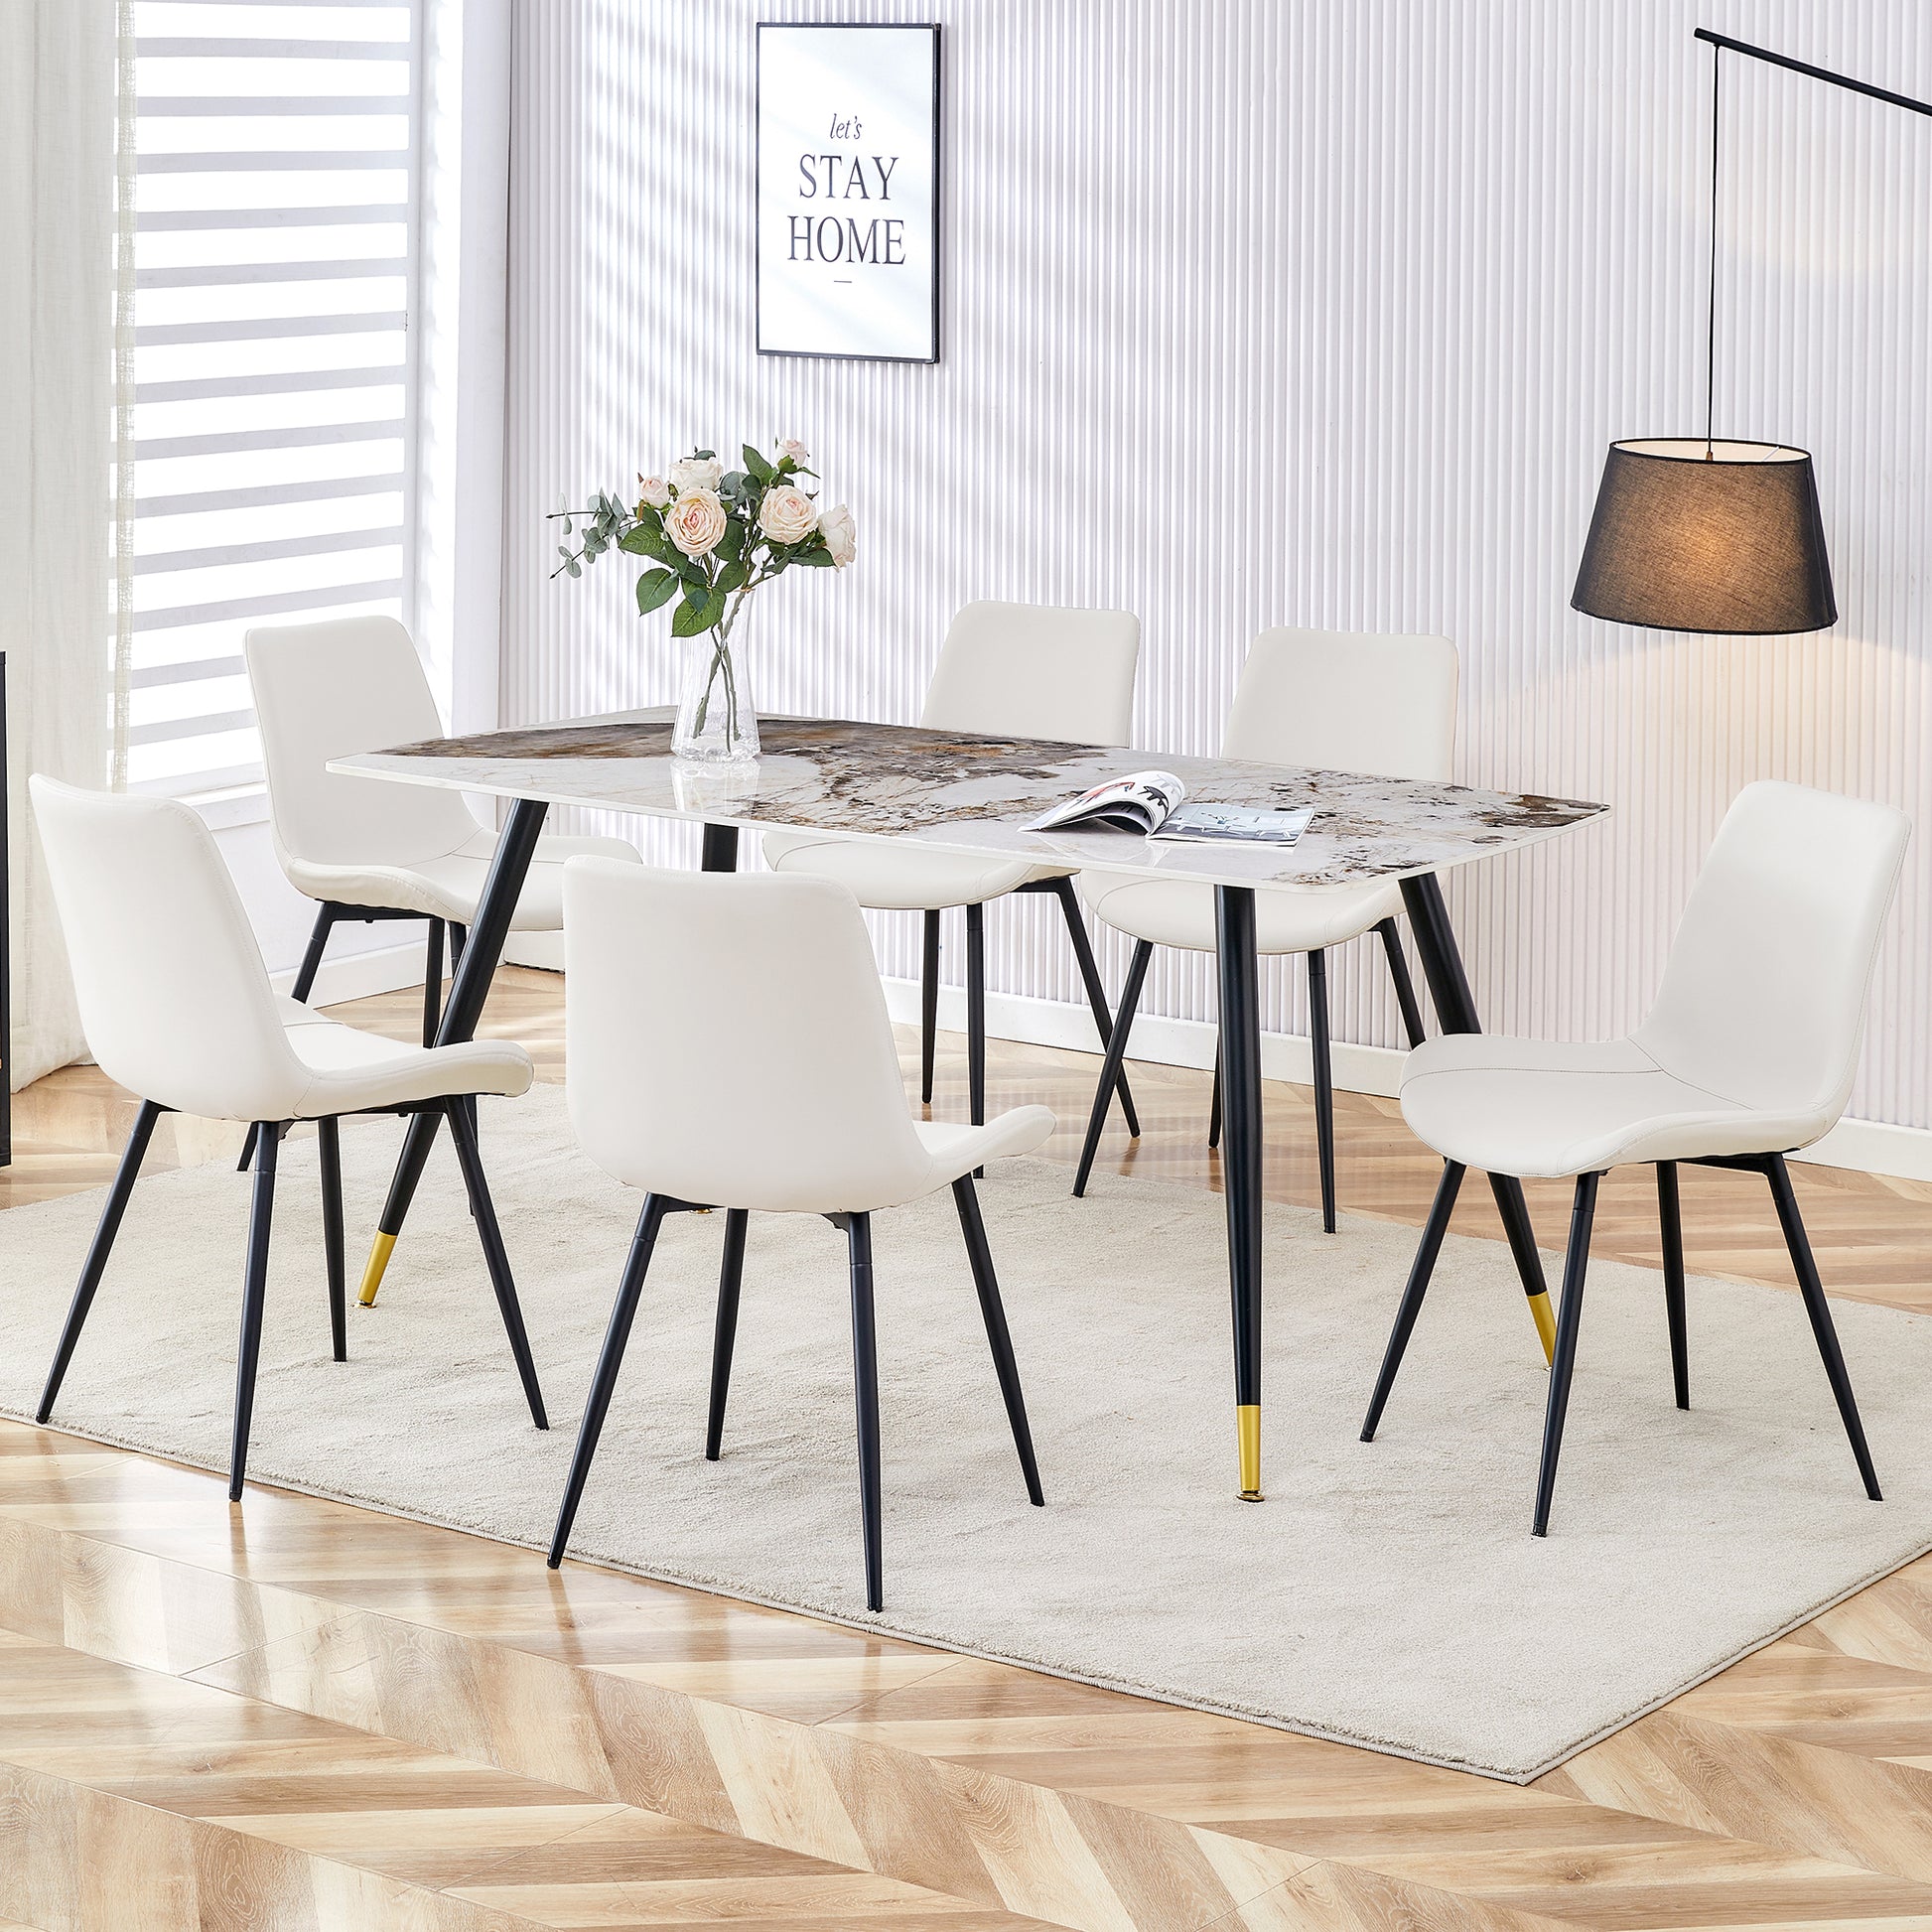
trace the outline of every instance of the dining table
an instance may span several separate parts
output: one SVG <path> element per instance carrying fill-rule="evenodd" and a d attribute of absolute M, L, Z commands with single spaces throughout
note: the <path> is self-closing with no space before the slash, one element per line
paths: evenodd
<path fill-rule="evenodd" d="M 761 757 L 735 764 L 702 764 L 672 756 L 670 717 L 657 711 L 446 738 L 335 759 L 328 770 L 342 777 L 432 786 L 508 801 L 486 885 L 440 1020 L 437 1044 L 474 1036 L 537 840 L 552 805 L 700 823 L 703 869 L 736 870 L 741 832 L 779 828 L 868 841 L 900 841 L 940 853 L 1027 860 L 1041 867 L 1194 882 L 1215 894 L 1219 1032 L 1224 1115 L 1221 1161 L 1231 1297 L 1238 1496 L 1262 1501 L 1263 1134 L 1255 896 L 1263 892 L 1337 893 L 1397 882 L 1442 1032 L 1478 1033 L 1478 1015 L 1440 884 L 1446 872 L 1572 833 L 1608 810 L 1599 803 L 1439 782 L 847 720 L 760 719 Z M 1182 779 L 1189 801 L 1314 811 L 1294 846 L 1167 841 L 1113 828 L 1034 829 L 1047 807 L 1156 763 Z M 429 1111 L 411 1119 L 379 1223 L 361 1298 L 371 1302 L 402 1228 L 441 1117 Z M 1543 1268 L 1520 1181 L 1493 1174 L 1490 1185 L 1547 1361 L 1555 1329 Z"/>

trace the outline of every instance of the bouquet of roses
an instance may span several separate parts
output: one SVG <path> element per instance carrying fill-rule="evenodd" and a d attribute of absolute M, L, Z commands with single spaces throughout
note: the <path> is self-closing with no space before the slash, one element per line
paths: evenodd
<path fill-rule="evenodd" d="M 727 473 L 714 451 L 696 450 L 661 476 L 639 477 L 638 502 L 627 508 L 607 492 L 594 493 L 589 508 L 572 511 L 565 502 L 554 515 L 579 545 L 560 544 L 556 575 L 581 576 L 583 566 L 612 548 L 652 561 L 636 581 L 640 615 L 677 600 L 670 623 L 674 637 L 707 638 L 707 647 L 688 669 L 672 745 L 681 758 L 736 759 L 758 757 L 759 733 L 748 693 L 742 621 L 753 592 L 794 565 L 843 569 L 856 553 L 854 520 L 844 504 L 821 511 L 800 479 L 815 478 L 802 443 L 785 439 L 772 460 L 746 444 L 741 468 Z M 715 714 L 713 695 L 724 700 Z"/>
<path fill-rule="evenodd" d="M 672 618 L 673 635 L 695 636 L 712 629 L 729 634 L 738 611 L 753 591 L 794 565 L 845 568 L 855 555 L 855 525 L 845 504 L 822 510 L 796 479 L 815 478 L 801 442 L 784 440 L 772 461 L 748 444 L 742 448 L 743 468 L 727 472 L 714 452 L 702 449 L 671 465 L 664 476 L 639 477 L 638 502 L 627 508 L 608 492 L 596 492 L 587 509 L 572 510 L 565 504 L 551 514 L 580 545 L 560 544 L 556 575 L 579 577 L 583 566 L 613 548 L 654 561 L 636 581 L 637 609 L 644 615 L 681 596 Z"/>

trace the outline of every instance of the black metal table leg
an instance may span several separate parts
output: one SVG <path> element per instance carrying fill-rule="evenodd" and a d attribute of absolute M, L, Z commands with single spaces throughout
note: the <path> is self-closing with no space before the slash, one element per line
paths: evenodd
<path fill-rule="evenodd" d="M 737 870 L 740 838 L 738 827 L 734 825 L 706 823 L 703 830 L 701 857 L 701 870 L 708 872 L 733 872 Z"/>
<path fill-rule="evenodd" d="M 428 920 L 422 1032 L 423 1044 L 427 1047 L 434 1045 L 442 992 L 444 945 L 444 923 L 439 917 Z"/>
<path fill-rule="evenodd" d="M 1262 1107 L 1254 890 L 1221 885 L 1216 890 L 1220 1050 L 1224 1109 L 1223 1181 L 1226 1204 L 1233 1328 L 1240 1498 L 1261 1501 Z"/>
<path fill-rule="evenodd" d="M 544 800 L 516 799 L 501 833 L 473 925 L 469 929 L 435 1036 L 437 1045 L 465 1042 L 474 1036 L 548 809 Z M 372 1306 L 443 1115 L 433 1110 L 412 1115 L 363 1276 L 358 1300 L 363 1307 Z"/>
<path fill-rule="evenodd" d="M 984 928 L 984 904 L 970 904 L 965 907 L 966 939 L 966 988 L 968 1051 L 969 1118 L 973 1126 L 985 1123 L 986 1039 Z"/>
<path fill-rule="evenodd" d="M 1400 885 L 1429 989 L 1444 1034 L 1476 1034 L 1482 1032 L 1437 876 L 1427 874 L 1403 879 Z M 1491 1173 L 1490 1184 L 1547 1361 L 1554 1358 L 1557 1327 L 1520 1178 Z"/>
<path fill-rule="evenodd" d="M 923 911 L 921 986 L 921 1104 L 929 1106 L 932 1099 L 936 1050 L 936 1032 L 941 940 L 941 914 L 936 908 Z"/>

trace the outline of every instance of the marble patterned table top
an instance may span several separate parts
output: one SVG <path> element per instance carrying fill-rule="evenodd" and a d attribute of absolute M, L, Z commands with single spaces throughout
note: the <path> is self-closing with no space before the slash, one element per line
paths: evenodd
<path fill-rule="evenodd" d="M 814 830 L 862 839 L 908 841 L 939 851 L 1208 884 L 1336 891 L 1445 869 L 1560 835 L 1607 811 L 1602 804 L 1351 773 L 1161 755 L 1139 751 L 833 720 L 759 719 L 763 758 L 746 767 L 701 766 L 671 758 L 669 714 L 656 712 L 433 741 L 334 760 L 330 770 L 501 796 L 723 824 Z M 1167 843 L 1112 829 L 1028 831 L 1026 822 L 1100 781 L 1150 768 L 1170 769 L 1183 780 L 1190 800 L 1316 809 L 1311 826 L 1293 849 Z"/>

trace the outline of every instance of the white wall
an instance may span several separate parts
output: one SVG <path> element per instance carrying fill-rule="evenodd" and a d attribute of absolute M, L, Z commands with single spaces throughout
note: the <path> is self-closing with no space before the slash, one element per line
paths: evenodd
<path fill-rule="evenodd" d="M 525 0 L 515 15 L 503 722 L 526 722 L 673 696 L 668 624 L 634 617 L 627 565 L 553 586 L 544 508 L 705 443 L 799 434 L 860 521 L 861 561 L 843 577 L 801 572 L 766 593 L 757 677 L 767 706 L 909 720 L 950 611 L 978 595 L 1132 606 L 1146 623 L 1138 743 L 1210 751 L 1248 636 L 1267 622 L 1448 630 L 1464 652 L 1463 778 L 1611 801 L 1607 825 L 1455 879 L 1450 897 L 1488 1025 L 1581 1036 L 1624 1028 L 1648 999 L 1693 870 L 1729 795 L 1754 776 L 1783 775 L 1895 801 L 1930 824 L 1923 543 L 1928 485 L 1923 319 L 1932 305 L 1932 122 L 1727 57 L 1718 428 L 1815 451 L 1844 616 L 1834 633 L 1790 640 L 1680 638 L 1586 621 L 1566 605 L 1607 440 L 1701 427 L 1710 52 L 1690 39 L 1701 22 L 1919 95 L 1932 95 L 1932 8 L 1907 0 L 1049 0 L 796 5 L 783 0 Z M 753 48 L 758 17 L 945 21 L 944 358 L 937 368 L 760 359 L 752 352 Z M 1932 973 L 1932 893 L 1921 839 L 1881 970 L 1858 1114 L 1932 1125 L 1925 986 Z M 988 920 L 994 986 L 1068 1001 L 1077 987 L 1045 905 L 1003 905 Z M 1337 1030 L 1363 1042 L 1394 1042 L 1396 1018 L 1368 946 L 1338 960 Z M 1164 954 L 1147 1010 L 1196 1018 L 1212 1010 L 1204 963 Z M 910 919 L 881 924 L 887 970 L 916 970 Z M 1298 995 L 1278 981 L 1266 1022 L 1299 1032 Z"/>

